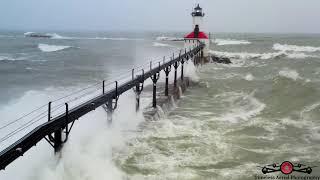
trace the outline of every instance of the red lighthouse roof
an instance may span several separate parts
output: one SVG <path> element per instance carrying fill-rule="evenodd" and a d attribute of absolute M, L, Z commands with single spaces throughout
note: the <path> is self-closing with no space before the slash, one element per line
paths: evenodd
<path fill-rule="evenodd" d="M 209 39 L 207 34 L 203 32 L 199 32 L 197 39 Z M 191 33 L 185 36 L 184 38 L 187 39 L 195 39 L 196 37 L 195 38 L 195 34 L 196 33 L 192 32 Z"/>

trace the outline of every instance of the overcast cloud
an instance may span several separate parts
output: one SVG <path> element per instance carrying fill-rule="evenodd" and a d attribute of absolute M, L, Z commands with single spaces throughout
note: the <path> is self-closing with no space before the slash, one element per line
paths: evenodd
<path fill-rule="evenodd" d="M 44 30 L 125 30 L 156 30 L 163 31 L 167 30 L 176 31 L 181 31 L 190 30 L 191 26 L 191 18 L 190 14 L 195 3 L 199 2 L 204 9 L 206 16 L 206 24 L 209 30 L 213 32 L 299 32 L 320 33 L 320 25 L 319 21 L 320 15 L 320 0 L 197 0 L 113 0 L 115 1 L 107 0 L 1 0 L 0 5 L 0 29 L 31 30 L 39 29 Z"/>

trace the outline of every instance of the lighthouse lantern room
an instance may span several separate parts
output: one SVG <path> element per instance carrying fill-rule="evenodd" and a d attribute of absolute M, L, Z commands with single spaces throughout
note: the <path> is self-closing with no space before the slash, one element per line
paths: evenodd
<path fill-rule="evenodd" d="M 190 49 L 188 48 L 192 48 L 197 45 L 198 45 L 198 40 L 203 43 L 205 44 L 205 48 L 203 50 L 203 57 L 206 59 L 208 59 L 209 55 L 209 49 L 210 43 L 208 35 L 204 32 L 203 19 L 203 18 L 205 15 L 202 10 L 202 9 L 199 4 L 193 9 L 195 10 L 191 13 L 193 20 L 193 32 L 192 32 L 188 34 L 184 37 L 185 43 L 185 48 Z"/>

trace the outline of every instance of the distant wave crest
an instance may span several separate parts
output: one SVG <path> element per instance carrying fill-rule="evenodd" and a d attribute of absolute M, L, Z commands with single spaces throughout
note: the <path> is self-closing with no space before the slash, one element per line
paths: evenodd
<path fill-rule="evenodd" d="M 0 35 L 0 38 L 12 38 L 16 36 L 10 35 Z"/>
<path fill-rule="evenodd" d="M 167 44 L 155 42 L 153 44 L 154 47 L 174 47 L 174 46 Z"/>
<path fill-rule="evenodd" d="M 304 46 L 291 45 L 285 44 L 281 44 L 277 43 L 273 45 L 273 49 L 275 50 L 282 51 L 287 51 L 304 52 L 313 52 L 320 51 L 320 47 Z"/>
<path fill-rule="evenodd" d="M 302 53 L 288 53 L 283 51 L 279 52 L 261 53 L 257 53 L 239 52 L 232 52 L 214 51 L 210 51 L 211 54 L 222 57 L 226 57 L 236 59 L 261 59 L 265 60 L 270 59 L 275 59 L 279 58 L 286 57 L 294 59 L 302 59 L 310 57 L 315 57 L 315 56 Z"/>
<path fill-rule="evenodd" d="M 0 61 L 12 61 L 17 60 L 11 57 L 5 56 L 1 56 L 0 54 Z"/>
<path fill-rule="evenodd" d="M 122 41 L 127 41 L 134 40 L 132 41 L 139 40 L 143 40 L 145 39 L 138 38 L 134 38 L 118 37 L 96 37 L 94 38 L 82 38 L 85 39 L 100 40 L 107 40 Z M 80 36 L 79 39 L 81 39 Z"/>
<path fill-rule="evenodd" d="M 110 40 L 119 41 L 136 40 L 145 40 L 140 38 L 136 38 L 118 37 L 83 37 L 63 36 L 56 33 L 39 33 L 31 32 L 27 32 L 23 35 L 27 37 L 32 37 L 32 35 L 35 35 L 39 37 L 46 37 L 51 39 L 55 39 L 60 40 L 58 39 L 64 40 L 62 39 L 70 40 L 74 40 L 72 39 L 79 40 L 83 39 L 86 40 Z"/>
<path fill-rule="evenodd" d="M 71 46 L 61 46 L 53 45 L 43 44 L 39 44 L 38 47 L 41 51 L 46 52 L 52 52 L 59 51 L 64 49 L 71 48 Z"/>
<path fill-rule="evenodd" d="M 215 39 L 213 42 L 217 44 L 218 46 L 229 45 L 247 45 L 252 43 L 246 40 L 242 40 L 228 39 Z"/>
<path fill-rule="evenodd" d="M 72 37 L 68 37 L 62 36 L 56 33 L 47 33 L 47 35 L 51 36 L 51 39 L 72 39 Z"/>
<path fill-rule="evenodd" d="M 27 32 L 23 34 L 26 36 L 33 34 L 35 33 L 33 32 Z"/>
<path fill-rule="evenodd" d="M 155 39 L 158 41 L 183 41 L 184 39 L 185 38 L 172 37 L 160 36 Z"/>
<path fill-rule="evenodd" d="M 22 57 L 14 58 L 12 56 L 8 55 L 0 55 L 0 61 L 17 61 L 26 60 L 26 57 Z"/>

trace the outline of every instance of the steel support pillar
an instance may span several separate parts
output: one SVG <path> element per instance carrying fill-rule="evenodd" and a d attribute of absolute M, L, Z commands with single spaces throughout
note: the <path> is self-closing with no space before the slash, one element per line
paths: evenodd
<path fill-rule="evenodd" d="M 182 59 L 181 62 L 181 79 L 183 82 L 184 78 L 184 59 Z"/>
<path fill-rule="evenodd" d="M 107 113 L 107 120 L 109 125 L 113 124 L 112 123 L 112 117 L 113 111 L 117 108 L 119 96 L 118 91 L 118 83 L 119 82 L 115 81 L 116 86 L 115 89 L 116 92 L 113 98 L 108 99 L 107 103 L 103 106 L 103 107 Z"/>
<path fill-rule="evenodd" d="M 62 149 L 64 143 L 66 143 L 68 139 L 69 134 L 72 128 L 75 121 L 73 121 L 71 127 L 69 128 L 68 124 L 69 112 L 68 105 L 69 104 L 65 103 L 66 107 L 65 122 L 65 126 L 64 128 L 60 128 L 56 130 L 51 134 L 48 134 L 48 137 L 44 137 L 47 142 L 54 148 L 54 152 L 57 153 Z M 50 118 L 51 105 L 51 103 L 50 101 L 48 111 L 49 109 L 48 117 Z M 62 137 L 62 133 L 65 133 L 65 138 L 63 141 Z M 63 132 L 63 129 L 65 129 L 65 132 Z M 50 120 L 49 118 L 49 122 Z"/>
<path fill-rule="evenodd" d="M 144 86 L 144 71 L 142 68 L 142 74 L 138 76 L 140 79 L 140 83 L 136 85 L 137 86 L 133 88 L 134 93 L 135 91 L 136 97 L 136 112 L 138 112 L 140 108 L 140 97 L 142 90 L 143 92 Z M 132 79 L 134 79 L 134 75 L 132 75 Z"/>
<path fill-rule="evenodd" d="M 52 102 L 49 102 L 48 105 L 48 123 L 51 119 L 51 108 Z"/>
<path fill-rule="evenodd" d="M 168 96 L 169 94 L 169 86 L 168 88 L 169 84 L 169 74 L 171 70 L 171 65 L 166 68 L 165 69 L 166 80 L 165 85 L 165 96 Z"/>
<path fill-rule="evenodd" d="M 105 93 L 105 80 L 103 80 L 103 88 L 102 89 L 104 95 Z"/>
<path fill-rule="evenodd" d="M 156 108 L 157 103 L 156 100 L 156 82 L 153 82 L 153 108 Z"/>
<path fill-rule="evenodd" d="M 153 103 L 152 107 L 155 108 L 156 108 L 157 104 L 156 97 L 156 84 L 159 79 L 160 75 L 160 72 L 157 73 L 152 76 L 151 77 L 151 78 L 153 82 L 153 101 L 152 105 Z"/>
<path fill-rule="evenodd" d="M 177 87 L 177 68 L 179 67 L 179 63 L 177 62 L 175 62 L 174 65 L 175 70 L 174 77 L 174 87 Z"/>
<path fill-rule="evenodd" d="M 136 92 L 136 112 L 138 112 L 140 108 L 140 95 L 141 91 L 139 92 Z M 139 86 L 136 86 L 137 90 L 138 91 L 139 91 Z"/>
<path fill-rule="evenodd" d="M 138 112 L 140 108 L 140 98 L 141 92 L 142 92 L 144 87 L 144 83 L 143 82 L 139 82 L 141 83 L 135 86 L 137 87 L 133 88 L 134 93 L 135 91 L 136 97 L 136 112 Z"/>
<path fill-rule="evenodd" d="M 54 137 L 53 141 L 54 147 L 54 152 L 57 153 L 61 150 L 62 146 L 62 129 L 58 129 L 60 130 L 56 130 L 54 133 Z"/>
<path fill-rule="evenodd" d="M 112 122 L 112 118 L 113 110 L 112 106 L 113 100 L 111 99 L 110 98 L 106 104 L 107 118 L 108 124 L 111 124 Z"/>

